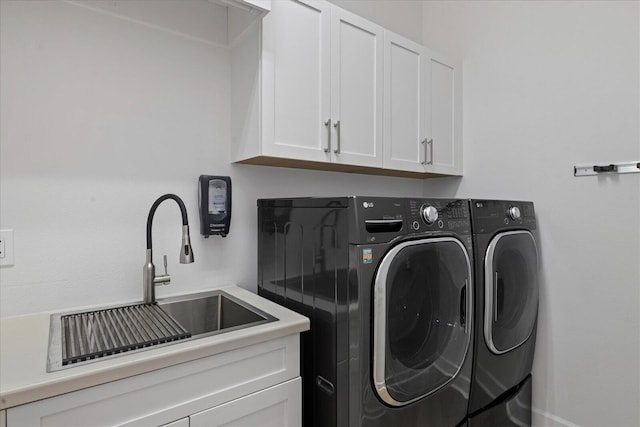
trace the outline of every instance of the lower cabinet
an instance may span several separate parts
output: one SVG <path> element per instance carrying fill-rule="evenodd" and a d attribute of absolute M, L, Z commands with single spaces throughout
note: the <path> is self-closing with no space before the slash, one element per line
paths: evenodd
<path fill-rule="evenodd" d="M 7 427 L 32 426 L 166 426 L 177 427 L 200 426 L 301 426 L 301 394 L 299 333 L 289 336 L 206 357 L 166 368 L 57 396 L 6 410 Z"/>
<path fill-rule="evenodd" d="M 189 417 L 189 427 L 211 427 L 215 426 L 242 427 L 288 427 L 301 425 L 301 378 L 296 378 L 285 383 L 277 385 L 216 407 L 193 415 Z"/>
<path fill-rule="evenodd" d="M 233 427 L 289 427 L 301 425 L 301 379 L 297 378 L 286 382 L 215 407 L 164 425 L 161 427 L 216 427 L 220 426 Z"/>

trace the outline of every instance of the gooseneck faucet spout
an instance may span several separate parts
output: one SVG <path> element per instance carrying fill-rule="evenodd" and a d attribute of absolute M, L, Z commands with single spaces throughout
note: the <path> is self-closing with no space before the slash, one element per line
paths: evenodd
<path fill-rule="evenodd" d="M 165 285 L 170 283 L 170 277 L 166 271 L 166 255 L 165 258 L 165 274 L 160 276 L 155 276 L 155 267 L 153 263 L 152 250 L 152 224 L 154 215 L 157 208 L 163 201 L 170 199 L 175 200 L 180 209 L 182 218 L 182 243 L 180 251 L 180 264 L 194 263 L 193 253 L 190 241 L 188 219 L 186 209 L 184 203 L 181 198 L 173 194 L 165 194 L 157 199 L 153 204 L 150 210 L 147 221 L 146 230 L 146 262 L 143 271 L 143 295 L 144 303 L 155 303 L 155 286 L 161 284 Z"/>

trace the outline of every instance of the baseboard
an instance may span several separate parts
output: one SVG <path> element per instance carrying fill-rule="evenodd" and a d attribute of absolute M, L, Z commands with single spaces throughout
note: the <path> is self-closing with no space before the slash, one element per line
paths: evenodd
<path fill-rule="evenodd" d="M 549 413 L 541 409 L 533 407 L 532 410 L 532 427 L 580 427 L 579 425 L 571 422 L 562 418 Z"/>

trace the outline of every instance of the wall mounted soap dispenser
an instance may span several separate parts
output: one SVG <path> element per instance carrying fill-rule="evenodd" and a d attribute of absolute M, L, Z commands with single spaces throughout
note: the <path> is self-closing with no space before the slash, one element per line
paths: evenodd
<path fill-rule="evenodd" d="M 201 175 L 199 178 L 199 207 L 201 227 L 200 226 L 201 234 L 206 238 L 212 235 L 218 235 L 225 237 L 229 232 L 231 216 L 231 180 L 229 176 L 221 176 Z"/>

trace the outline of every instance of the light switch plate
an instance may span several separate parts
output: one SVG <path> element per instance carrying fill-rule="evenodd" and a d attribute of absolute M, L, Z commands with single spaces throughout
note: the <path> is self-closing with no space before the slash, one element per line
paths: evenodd
<path fill-rule="evenodd" d="M 7 230 L 0 230 L 0 266 L 5 267 L 14 266 L 14 234 L 12 229 Z"/>

